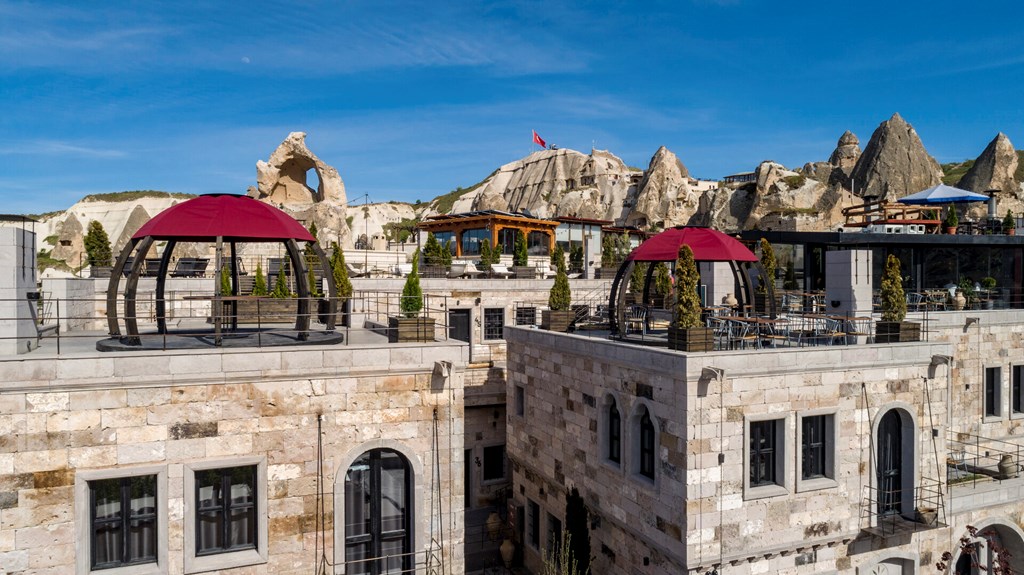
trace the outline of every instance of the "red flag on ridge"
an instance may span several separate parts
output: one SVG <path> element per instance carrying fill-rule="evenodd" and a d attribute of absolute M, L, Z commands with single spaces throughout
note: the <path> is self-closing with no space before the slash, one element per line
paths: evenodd
<path fill-rule="evenodd" d="M 539 136 L 535 130 L 533 132 L 533 143 L 534 143 L 544 148 L 546 148 L 546 142 Z"/>

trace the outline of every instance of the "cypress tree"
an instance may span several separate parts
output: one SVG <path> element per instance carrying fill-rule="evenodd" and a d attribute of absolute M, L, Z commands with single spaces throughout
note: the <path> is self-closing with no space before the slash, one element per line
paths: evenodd
<path fill-rule="evenodd" d="M 256 296 L 266 296 L 268 292 L 267 289 L 267 283 L 260 263 L 258 261 L 255 273 L 254 286 L 251 295 Z"/>
<path fill-rule="evenodd" d="M 423 306 L 423 299 L 418 272 L 419 250 L 414 253 L 412 266 L 412 270 L 407 277 L 403 288 L 400 306 L 401 311 L 404 316 L 408 318 L 413 318 L 418 316 Z"/>
<path fill-rule="evenodd" d="M 701 308 L 699 296 L 697 289 L 699 278 L 692 250 L 689 246 L 684 244 L 679 249 L 677 260 L 675 265 L 676 283 L 675 328 L 684 329 L 701 327 Z"/>
<path fill-rule="evenodd" d="M 87 232 L 84 238 L 84 247 L 86 252 L 88 265 L 93 266 L 110 266 L 112 258 L 112 251 L 108 235 L 100 222 L 93 219 L 89 224 Z"/>

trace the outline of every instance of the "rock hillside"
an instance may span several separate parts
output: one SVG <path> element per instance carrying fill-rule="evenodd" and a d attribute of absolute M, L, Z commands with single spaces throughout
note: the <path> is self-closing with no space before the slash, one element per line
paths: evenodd
<path fill-rule="evenodd" d="M 941 183 L 942 171 L 936 160 L 929 155 L 914 128 L 896 112 L 889 120 L 882 122 L 872 135 L 863 153 L 857 161 L 850 175 L 851 190 L 857 195 L 866 199 L 883 199 L 893 201 L 899 198 Z"/>

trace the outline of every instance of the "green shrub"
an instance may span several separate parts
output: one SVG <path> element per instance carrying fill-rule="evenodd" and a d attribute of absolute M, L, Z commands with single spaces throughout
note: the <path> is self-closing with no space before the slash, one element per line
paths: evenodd
<path fill-rule="evenodd" d="M 255 273 L 254 286 L 251 295 L 256 296 L 264 296 L 268 295 L 267 284 L 261 265 L 258 261 Z"/>
<path fill-rule="evenodd" d="M 528 248 L 527 244 L 526 233 L 521 230 L 517 230 L 514 249 L 513 260 L 513 266 L 528 266 Z"/>
<path fill-rule="evenodd" d="M 557 242 L 550 256 L 550 265 L 556 269 L 560 266 L 565 266 L 565 256 L 563 248 Z"/>
<path fill-rule="evenodd" d="M 274 287 L 271 294 L 272 298 L 286 299 L 291 297 L 291 293 L 288 287 L 285 275 L 285 268 L 286 262 L 283 261 L 278 271 Z"/>
<path fill-rule="evenodd" d="M 337 242 L 332 242 L 332 254 L 330 260 L 330 264 L 333 277 L 337 292 L 339 298 L 350 298 L 353 292 L 353 288 L 348 273 L 343 251 L 339 246 Z"/>
<path fill-rule="evenodd" d="M 900 260 L 894 254 L 889 254 L 886 262 L 881 284 L 880 296 L 882 312 L 881 317 L 883 322 L 901 322 L 906 317 L 907 311 L 906 297 L 903 288 Z"/>
<path fill-rule="evenodd" d="M 565 311 L 571 309 L 571 292 L 564 262 L 559 266 L 555 277 L 554 282 L 549 294 L 549 309 L 556 311 Z"/>
<path fill-rule="evenodd" d="M 783 288 L 787 290 L 794 290 L 799 288 L 796 278 L 794 261 L 791 257 L 786 263 Z"/>
<path fill-rule="evenodd" d="M 221 269 L 219 274 L 220 292 L 221 295 L 232 295 L 232 284 L 231 271 L 229 266 L 226 262 Z"/>
<path fill-rule="evenodd" d="M 657 295 L 663 296 L 667 296 L 671 291 L 672 286 L 671 277 L 668 266 L 665 262 L 659 262 L 655 264 L 654 279 L 654 290 Z"/>
<path fill-rule="evenodd" d="M 997 284 L 997 280 L 993 277 L 987 276 L 980 281 L 981 287 L 987 290 L 991 290 L 995 288 Z"/>
<path fill-rule="evenodd" d="M 675 266 L 676 282 L 675 327 L 679 329 L 685 329 L 701 327 L 701 306 L 698 290 L 699 278 L 692 250 L 689 246 L 684 244 L 679 249 L 678 255 Z"/>
<path fill-rule="evenodd" d="M 574 247 L 570 250 L 569 261 L 570 262 L 569 269 L 570 273 L 582 273 L 584 269 L 584 253 L 582 244 Z"/>
<path fill-rule="evenodd" d="M 403 315 L 408 318 L 414 318 L 418 316 L 423 306 L 423 296 L 418 272 L 419 250 L 417 250 L 414 255 L 412 265 L 412 269 L 410 273 L 407 277 L 403 289 L 400 304 L 400 309 Z"/>
<path fill-rule="evenodd" d="M 1016 221 L 1011 210 L 1007 210 L 1006 215 L 1003 220 L 1002 225 L 1004 231 L 1014 230 L 1016 225 Z"/>
<path fill-rule="evenodd" d="M 629 278 L 629 291 L 640 296 L 643 292 L 648 268 L 649 264 L 645 262 L 635 262 Z"/>
<path fill-rule="evenodd" d="M 944 223 L 945 227 L 957 227 L 959 222 L 958 217 L 957 209 L 955 204 L 950 204 Z"/>
<path fill-rule="evenodd" d="M 761 238 L 760 242 L 761 254 L 761 264 L 764 272 L 764 276 L 759 276 L 757 290 L 760 293 L 774 293 L 774 285 L 777 263 L 773 248 L 766 238 Z"/>

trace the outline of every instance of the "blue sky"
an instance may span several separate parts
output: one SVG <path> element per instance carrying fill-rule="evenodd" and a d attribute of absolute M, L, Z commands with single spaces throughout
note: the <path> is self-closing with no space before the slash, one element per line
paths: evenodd
<path fill-rule="evenodd" d="M 242 193 L 255 182 L 255 161 L 266 158 L 290 131 L 307 131 L 307 146 L 341 173 L 350 199 L 422 201 L 481 180 L 495 168 L 529 154 L 532 128 L 550 143 L 587 152 L 592 145 L 612 151 L 630 165 L 644 167 L 661 144 L 676 152 L 695 177 L 718 178 L 770 158 L 793 167 L 828 157 L 844 129 L 855 131 L 864 146 L 877 125 L 896 111 L 914 125 L 930 153 L 942 163 L 976 157 L 999 130 L 1024 149 L 1024 37 L 1016 29 L 1024 10 L 1017 3 L 873 2 L 848 3 L 686 0 L 666 2 L 294 2 L 276 4 L 227 2 L 27 2 L 0 0 L 0 213 L 35 213 L 66 208 L 85 194 L 138 189 Z"/>

